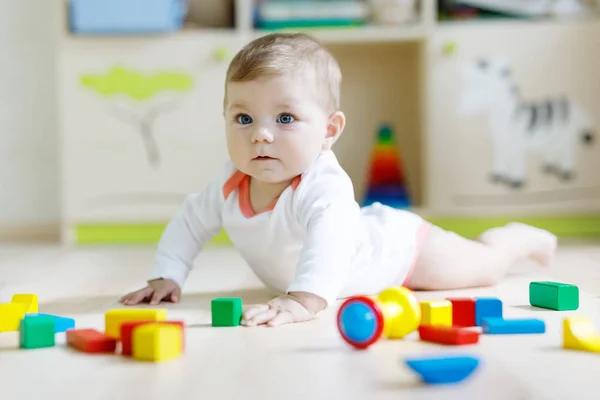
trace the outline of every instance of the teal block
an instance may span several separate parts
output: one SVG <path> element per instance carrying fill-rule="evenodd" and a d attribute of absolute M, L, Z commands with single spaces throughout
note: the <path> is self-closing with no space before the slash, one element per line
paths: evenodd
<path fill-rule="evenodd" d="M 55 336 L 54 317 L 43 315 L 32 315 L 30 314 L 21 320 L 19 329 L 20 335 L 20 347 L 24 349 L 32 349 L 52 347 L 55 345 Z"/>
<path fill-rule="evenodd" d="M 242 298 L 216 298 L 211 301 L 212 326 L 219 327 L 225 327 L 238 326 L 240 323 L 242 315 Z"/>
<path fill-rule="evenodd" d="M 71 318 L 63 317 L 49 314 L 41 313 L 34 313 L 30 314 L 27 314 L 26 317 L 35 316 L 46 316 L 50 317 L 54 319 L 55 333 L 65 332 L 66 330 L 75 328 L 75 320 Z"/>
<path fill-rule="evenodd" d="M 529 301 L 532 306 L 560 311 L 578 310 L 579 304 L 579 290 L 577 286 L 569 284 L 554 282 L 540 281 L 542 282 L 530 282 L 529 289 Z"/>

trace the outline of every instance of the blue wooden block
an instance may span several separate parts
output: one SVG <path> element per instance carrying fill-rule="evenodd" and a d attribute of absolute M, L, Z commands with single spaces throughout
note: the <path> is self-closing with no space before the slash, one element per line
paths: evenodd
<path fill-rule="evenodd" d="M 50 317 L 54 319 L 54 333 L 64 332 L 69 329 L 75 328 L 75 320 L 71 318 L 63 317 L 49 314 L 41 313 L 32 313 L 24 315 L 26 316 L 24 317 L 41 316 Z"/>
<path fill-rule="evenodd" d="M 181 29 L 187 12 L 187 0 L 70 0 L 70 18 L 71 30 L 77 33 L 100 34 L 147 33 L 176 31 Z"/>
<path fill-rule="evenodd" d="M 425 383 L 434 384 L 444 384 L 460 382 L 470 376 L 480 364 L 478 359 L 470 356 L 439 356 L 437 357 L 415 358 L 406 359 L 405 363 L 420 376 Z"/>
<path fill-rule="evenodd" d="M 497 318 L 483 318 L 482 325 L 483 333 L 490 334 L 530 334 L 545 333 L 545 322 L 539 319 L 506 319 L 495 317 Z"/>
<path fill-rule="evenodd" d="M 500 319 L 503 315 L 503 305 L 501 300 L 497 298 L 491 298 L 479 297 L 475 299 L 475 323 L 477 326 L 481 326 L 483 318 L 500 317 Z"/>

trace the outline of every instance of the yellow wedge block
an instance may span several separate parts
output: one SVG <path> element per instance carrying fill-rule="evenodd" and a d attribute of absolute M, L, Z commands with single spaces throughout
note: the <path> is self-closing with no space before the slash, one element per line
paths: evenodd
<path fill-rule="evenodd" d="M 134 328 L 133 333 L 133 358 L 142 361 L 151 361 L 156 362 L 170 360 L 178 357 L 182 354 L 183 346 L 183 332 L 180 326 L 176 325 L 158 324 L 147 324 Z"/>
<path fill-rule="evenodd" d="M 132 309 L 128 308 L 126 309 L 118 309 L 110 310 L 105 313 L 105 333 L 109 336 L 120 340 L 120 327 L 124 322 L 135 321 L 165 321 L 167 318 L 167 309 Z"/>
<path fill-rule="evenodd" d="M 20 322 L 23 318 L 25 314 L 25 305 L 18 303 L 6 303 L 4 304 L 0 304 L 0 332 L 19 331 Z"/>
<path fill-rule="evenodd" d="M 565 318 L 563 322 L 563 347 L 566 349 L 579 350 L 600 353 L 600 333 L 597 332 L 592 321 L 588 318 L 583 316 L 574 316 L 576 317 Z"/>
<path fill-rule="evenodd" d="M 25 313 L 38 313 L 39 309 L 38 308 L 38 298 L 36 294 L 14 294 L 11 300 L 11 303 L 19 303 L 25 305 Z"/>
<path fill-rule="evenodd" d="M 447 300 L 433 300 L 429 301 L 420 302 L 422 314 L 421 325 L 452 326 L 452 303 Z"/>

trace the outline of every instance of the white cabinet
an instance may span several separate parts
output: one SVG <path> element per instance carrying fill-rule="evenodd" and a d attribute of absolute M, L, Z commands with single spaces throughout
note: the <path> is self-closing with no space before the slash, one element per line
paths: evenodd
<path fill-rule="evenodd" d="M 491 22 L 472 24 L 441 25 L 433 34 L 427 48 L 427 103 L 428 133 L 426 153 L 427 174 L 427 210 L 436 215 L 500 215 L 505 216 L 583 214 L 600 212 L 600 78 L 600 24 L 596 22 L 537 22 Z"/>
<path fill-rule="evenodd" d="M 242 39 L 232 33 L 191 32 L 170 36 L 131 38 L 115 38 L 69 39 L 62 43 L 59 80 L 61 124 L 63 205 L 65 225 L 97 223 L 165 222 L 171 217 L 185 195 L 200 190 L 227 158 L 222 111 L 225 75 L 229 59 L 242 46 Z"/>

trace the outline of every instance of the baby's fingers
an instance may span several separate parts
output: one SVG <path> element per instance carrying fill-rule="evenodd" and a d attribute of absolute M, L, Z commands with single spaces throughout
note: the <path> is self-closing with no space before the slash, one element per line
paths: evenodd
<path fill-rule="evenodd" d="M 178 288 L 171 293 L 170 299 L 172 303 L 178 303 L 180 298 L 181 298 L 181 290 Z"/>
<path fill-rule="evenodd" d="M 125 296 L 121 299 L 121 303 L 128 305 L 133 305 L 137 304 L 141 302 L 146 298 L 152 295 L 153 289 L 154 288 L 148 287 L 129 294 Z"/>
<path fill-rule="evenodd" d="M 243 313 L 242 321 L 247 321 L 251 319 L 257 315 L 268 310 L 270 306 L 264 305 L 256 305 L 254 306 L 249 306 L 247 310 Z"/>
<path fill-rule="evenodd" d="M 273 327 L 274 327 L 294 322 L 294 319 L 292 314 L 288 311 L 281 311 L 270 321 L 268 322 L 268 326 Z"/>
<path fill-rule="evenodd" d="M 269 309 L 260 313 L 249 320 L 244 324 L 247 326 L 254 326 L 267 323 L 268 322 L 275 318 L 276 316 L 280 311 L 280 310 L 272 308 Z"/>
<path fill-rule="evenodd" d="M 172 289 L 166 288 L 156 288 L 150 302 L 151 305 L 156 305 L 160 303 L 164 298 L 172 292 Z"/>

